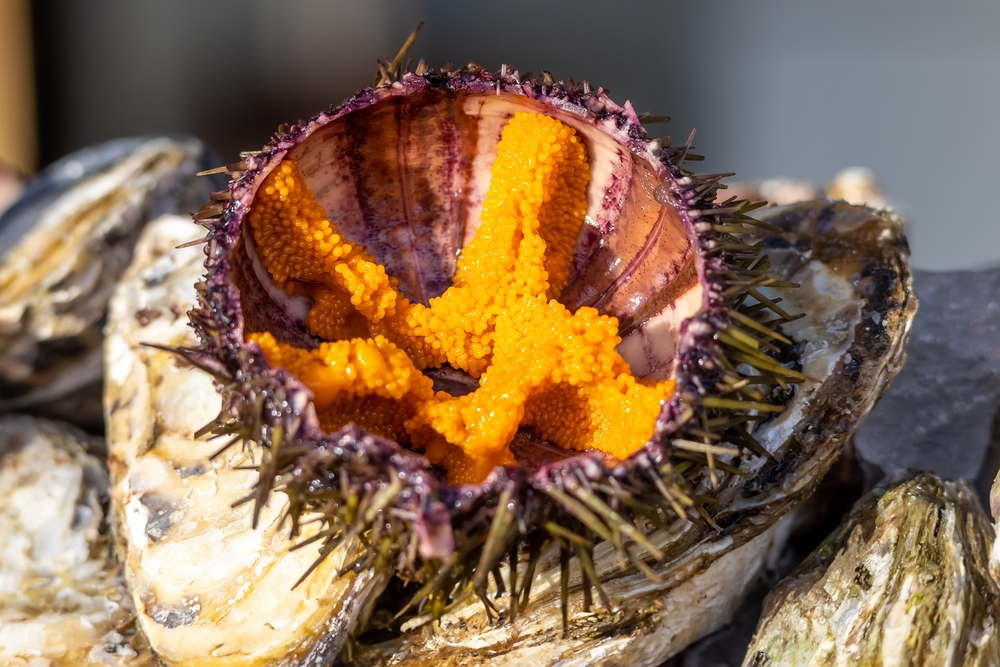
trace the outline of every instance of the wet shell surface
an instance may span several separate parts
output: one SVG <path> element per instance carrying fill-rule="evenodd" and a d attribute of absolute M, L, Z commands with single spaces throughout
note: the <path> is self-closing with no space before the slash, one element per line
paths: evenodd
<path fill-rule="evenodd" d="M 0 416 L 0 664 L 12 667 L 70 667 L 81 666 L 137 667 L 154 664 L 151 656 L 132 626 L 133 612 L 120 569 L 112 557 L 104 512 L 108 490 L 107 473 L 99 461 L 85 452 L 94 445 L 93 439 L 67 424 L 17 415 Z"/>
<path fill-rule="evenodd" d="M 118 279 L 129 263 L 133 246 L 145 222 L 161 213 L 187 213 L 196 209 L 209 194 L 210 182 L 194 177 L 212 159 L 203 143 L 189 138 L 147 137 L 116 140 L 76 152 L 58 161 L 29 183 L 20 199 L 0 217 L 0 412 L 16 410 L 56 416 L 98 431 L 102 428 L 100 401 L 102 331 L 108 299 Z"/>
<path fill-rule="evenodd" d="M 125 578 L 134 601 L 139 628 L 162 665 L 327 665 L 341 648 L 376 577 L 371 571 L 337 577 L 336 573 L 358 545 L 345 542 L 311 573 L 309 567 L 318 559 L 318 544 L 290 552 L 287 525 L 281 526 L 288 499 L 276 495 L 260 511 L 255 529 L 252 525 L 253 503 L 238 503 L 251 492 L 256 478 L 249 453 L 233 447 L 214 459 L 222 444 L 194 434 L 219 411 L 220 400 L 211 376 L 166 349 L 187 346 L 195 341 L 185 314 L 195 302 L 194 284 L 201 273 L 204 256 L 200 247 L 175 248 L 204 236 L 204 231 L 187 219 L 169 216 L 150 222 L 139 239 L 134 258 L 111 299 L 105 353 L 107 364 L 105 396 L 113 522 Z"/>
<path fill-rule="evenodd" d="M 898 219 L 866 209 L 821 200 L 772 212 L 758 221 L 745 201 L 717 201 L 721 175 L 697 176 L 683 168 L 691 147 L 650 140 L 630 104 L 619 106 L 590 85 L 566 86 L 547 75 L 523 82 L 510 66 L 495 75 L 473 65 L 453 72 L 403 74 L 303 123 L 281 130 L 263 150 L 228 168 L 235 180 L 195 217 L 209 229 L 205 278 L 192 319 L 201 343 L 184 354 L 218 378 L 223 409 L 208 431 L 259 452 L 261 474 L 253 494 L 261 505 L 276 486 L 290 498 L 293 533 L 307 516 L 325 520 L 321 538 L 330 550 L 363 534 L 367 546 L 341 573 L 377 570 L 398 575 L 375 607 L 370 628 L 397 636 L 361 659 L 415 664 L 443 659 L 462 665 L 487 656 L 516 665 L 533 646 L 535 661 L 621 659 L 652 665 L 725 620 L 723 612 L 677 621 L 669 595 L 688 606 L 710 582 L 683 584 L 764 533 L 813 488 L 900 365 L 915 305 L 906 260 L 908 252 Z M 322 343 L 310 330 L 311 297 L 272 280 L 270 247 L 260 247 L 250 225 L 264 197 L 287 196 L 273 176 L 293 162 L 318 206 L 352 248 L 361 246 L 411 303 L 426 304 L 449 288 L 489 211 L 490 170 L 500 163 L 498 143 L 510 121 L 522 112 L 553 118 L 580 138 L 589 168 L 585 214 L 557 300 L 571 313 L 587 307 L 618 321 L 618 351 L 640 381 L 674 381 L 643 447 L 619 460 L 597 452 L 570 452 L 520 430 L 510 444 L 511 457 L 479 483 L 454 484 L 411 443 L 391 441 L 349 424 L 336 432 L 321 428 L 313 391 L 248 337 L 262 331 L 285 345 L 312 351 Z M 476 378 L 431 364 L 424 372 L 449 393 L 475 389 Z M 774 534 L 721 567 L 754 569 Z M 742 594 L 719 585 L 731 595 L 718 608 L 729 609 Z M 474 658 L 465 647 L 469 641 L 489 644 Z"/>
<path fill-rule="evenodd" d="M 989 570 L 994 580 L 1000 583 L 1000 472 L 999 470 L 990 490 L 989 503 L 990 513 L 997 523 L 994 525 L 996 536 L 991 549 L 989 564 Z"/>
<path fill-rule="evenodd" d="M 838 529 L 768 596 L 763 614 L 743 667 L 861 664 L 908 665 L 996 665 L 1000 659 L 1000 587 L 989 574 L 987 562 L 994 531 L 972 488 L 964 481 L 944 481 L 930 474 L 897 475 L 857 502 Z"/>

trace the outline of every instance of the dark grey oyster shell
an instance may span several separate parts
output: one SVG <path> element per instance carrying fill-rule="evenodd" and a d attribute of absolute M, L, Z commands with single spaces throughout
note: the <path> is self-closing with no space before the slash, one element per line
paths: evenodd
<path fill-rule="evenodd" d="M 212 189 L 211 181 L 194 176 L 215 161 L 203 143 L 191 138 L 143 137 L 116 140 L 77 152 L 57 161 L 29 183 L 20 199 L 0 217 L 0 412 L 25 411 L 57 416 L 95 430 L 103 428 L 100 408 L 101 344 L 107 301 L 117 280 L 129 262 L 133 246 L 145 222 L 162 213 L 189 213 L 196 210 Z"/>

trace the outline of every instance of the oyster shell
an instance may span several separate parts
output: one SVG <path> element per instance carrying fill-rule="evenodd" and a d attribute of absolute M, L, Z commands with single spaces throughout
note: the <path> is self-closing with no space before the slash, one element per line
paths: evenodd
<path fill-rule="evenodd" d="M 194 211 L 208 195 L 211 183 L 194 177 L 210 158 L 204 145 L 194 139 L 151 137 L 117 140 L 74 153 L 53 164 L 27 186 L 25 193 L 0 219 L 0 411 L 29 411 L 63 418 L 95 430 L 103 429 L 100 404 L 101 344 L 107 301 L 117 280 L 129 262 L 133 246 L 144 222 L 161 213 Z"/>
<path fill-rule="evenodd" d="M 1000 586 L 988 575 L 987 557 L 994 530 L 970 487 L 965 481 L 943 481 L 929 473 L 906 478 L 894 477 L 860 500 L 835 532 L 767 597 L 763 615 L 743 666 L 874 664 L 898 665 L 996 665 L 1000 657 Z"/>
<path fill-rule="evenodd" d="M 50 667 L 104 665 L 137 667 L 152 664 L 151 656 L 132 628 L 133 612 L 117 564 L 112 560 L 104 523 L 104 511 L 108 490 L 107 474 L 98 460 L 85 453 L 85 448 L 94 444 L 91 438 L 67 425 L 24 416 L 10 415 L 0 417 L 0 664 L 17 667 L 43 664 Z"/>
<path fill-rule="evenodd" d="M 879 209 L 892 208 L 892 202 L 885 194 L 881 185 L 871 170 L 864 167 L 850 167 L 839 171 L 823 189 L 808 182 L 785 178 L 776 178 L 759 181 L 729 183 L 729 191 L 739 197 L 754 200 L 764 200 L 775 205 L 788 205 L 822 196 L 835 200 L 842 200 L 851 204 Z"/>
<path fill-rule="evenodd" d="M 992 545 L 989 562 L 989 571 L 994 580 L 1000 583 L 1000 472 L 999 470 L 990 490 L 989 499 L 990 512 L 997 523 L 995 525 L 996 537 Z"/>
<path fill-rule="evenodd" d="M 137 612 L 138 624 L 159 660 L 165 665 L 325 665 L 339 651 L 351 624 L 365 610 L 360 603 L 380 580 L 372 571 L 334 575 L 358 546 L 350 541 L 337 548 L 313 571 L 308 570 L 319 554 L 319 543 L 292 552 L 283 521 L 288 508 L 286 498 L 277 496 L 260 509 L 256 528 L 251 527 L 253 503 L 240 503 L 251 491 L 257 474 L 246 468 L 253 460 L 237 447 L 213 458 L 221 444 L 197 437 L 195 433 L 220 410 L 212 376 L 159 346 L 180 347 L 194 342 L 185 314 L 195 301 L 194 284 L 200 274 L 203 255 L 201 247 L 174 248 L 201 238 L 205 232 L 184 218 L 164 217 L 148 224 L 136 247 L 134 259 L 111 298 L 105 356 L 107 363 L 105 402 L 107 411 L 109 464 L 112 478 L 112 514 L 121 560 Z"/>
<path fill-rule="evenodd" d="M 768 210 L 762 219 L 784 230 L 783 235 L 765 234 L 761 239 L 781 276 L 802 285 L 783 294 L 792 308 L 807 315 L 784 327 L 800 344 L 803 372 L 820 381 L 803 385 L 780 416 L 757 430 L 754 435 L 772 457 L 745 458 L 739 465 L 744 477 L 732 476 L 717 493 L 712 509 L 718 532 L 683 520 L 647 537 L 670 555 L 661 563 L 649 563 L 657 582 L 638 570 L 622 571 L 614 550 L 606 542 L 595 546 L 593 564 L 611 606 L 588 610 L 570 599 L 569 626 L 565 635 L 560 627 L 560 567 L 558 553 L 550 551 L 537 563 L 538 580 L 531 589 L 534 602 L 512 622 L 494 625 L 480 604 L 461 604 L 432 625 L 430 616 L 409 622 L 400 638 L 367 646 L 363 634 L 355 661 L 360 665 L 578 665 L 656 665 L 694 641 L 727 624 L 762 569 L 769 553 L 782 547 L 785 537 L 779 519 L 810 494 L 839 454 L 842 446 L 903 362 L 905 342 L 916 305 L 910 288 L 900 221 L 893 216 L 840 202 L 821 200 Z M 582 588 L 579 569 L 570 567 L 570 590 Z M 518 579 L 524 578 L 527 564 L 521 561 Z"/>

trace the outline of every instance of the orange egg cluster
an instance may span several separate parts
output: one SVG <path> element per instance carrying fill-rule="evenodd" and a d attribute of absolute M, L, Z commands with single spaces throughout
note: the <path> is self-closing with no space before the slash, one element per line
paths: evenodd
<path fill-rule="evenodd" d="M 345 296 L 354 309 L 375 323 L 395 308 L 397 280 L 390 278 L 383 267 L 361 248 L 350 243 L 336 230 L 298 172 L 297 160 L 286 160 L 270 174 L 258 191 L 249 219 L 260 260 L 276 284 L 292 294 L 304 288 L 293 281 L 305 281 L 326 287 L 326 292 Z M 336 338 L 338 318 L 328 323 L 323 317 L 326 307 L 315 315 L 314 331 L 322 331 L 326 338 Z M 344 308 L 335 308 L 337 314 L 344 315 Z"/>
<path fill-rule="evenodd" d="M 566 449 L 596 449 L 624 459 L 650 439 L 662 404 L 674 389 L 673 381 L 640 384 L 618 352 L 618 320 L 587 307 L 572 313 L 555 299 L 569 277 L 574 248 L 585 214 L 589 167 L 583 145 L 573 129 L 545 114 L 517 113 L 504 128 L 476 236 L 462 251 L 452 286 L 426 306 L 408 301 L 398 290 L 398 282 L 364 250 L 347 242 L 325 215 L 299 173 L 295 160 L 287 160 L 263 182 L 249 217 L 261 261 L 276 283 L 291 293 L 308 294 L 315 302 L 305 324 L 325 343 L 311 352 L 279 343 L 268 333 L 250 333 L 272 365 L 284 367 L 312 390 L 322 426 L 331 431 L 351 421 L 374 432 L 423 448 L 429 460 L 448 469 L 450 483 L 479 483 L 496 465 L 515 465 L 509 446 L 518 428 L 525 426 Z M 479 379 L 479 389 L 463 397 L 434 391 L 421 370 L 447 363 Z"/>

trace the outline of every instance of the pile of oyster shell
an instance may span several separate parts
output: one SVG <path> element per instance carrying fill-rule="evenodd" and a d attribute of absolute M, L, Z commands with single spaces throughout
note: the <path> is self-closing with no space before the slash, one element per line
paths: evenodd
<path fill-rule="evenodd" d="M 442 611 L 402 612 L 401 595 L 412 595 L 391 567 L 359 566 L 370 537 L 362 531 L 335 542 L 324 541 L 324 523 L 304 521 L 297 535 L 289 535 L 289 497 L 278 490 L 255 506 L 261 451 L 205 437 L 205 426 L 226 412 L 219 370 L 190 352 L 202 346 L 188 322 L 204 272 L 206 231 L 187 215 L 201 207 L 201 220 L 233 204 L 245 181 L 223 189 L 198 173 L 215 166 L 203 145 L 191 139 L 153 137 L 113 142 L 66 157 L 42 173 L 0 218 L 0 663 L 7 665 L 326 665 L 338 662 L 366 665 L 658 665 L 729 622 L 808 516 L 810 496 L 905 359 L 905 346 L 915 309 L 901 220 L 888 211 L 822 198 L 758 210 L 748 239 L 764 249 L 780 281 L 798 286 L 779 293 L 786 311 L 805 314 L 782 324 L 781 332 L 795 342 L 792 365 L 810 379 L 788 395 L 782 412 L 753 426 L 758 458 L 727 459 L 733 472 L 713 494 L 704 522 L 694 515 L 669 523 L 636 523 L 644 533 L 617 537 L 657 555 L 626 564 L 611 541 L 598 539 L 580 559 L 550 543 L 529 560 L 515 549 L 481 584 L 482 595 L 456 595 Z M 854 505 L 834 532 L 770 593 L 743 665 L 891 664 L 895 665 L 1000 664 L 1000 540 L 968 484 L 911 472 L 886 479 Z M 531 104 L 607 121 L 636 115 L 598 95 L 603 109 L 567 107 L 576 98 L 546 80 L 525 93 Z M 400 94 L 417 79 L 388 77 L 380 89 Z M 489 92 L 495 105 L 512 74 L 505 69 Z M 229 171 L 236 179 L 259 163 L 252 156 Z M 855 173 L 841 182 L 836 199 L 855 186 Z M 482 79 L 450 75 L 451 88 Z M 328 130 L 320 146 L 335 147 L 339 135 Z M 619 136 L 595 123 L 594 136 Z"/>

